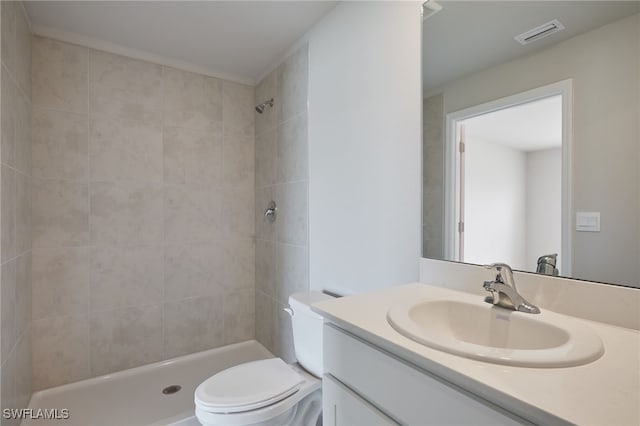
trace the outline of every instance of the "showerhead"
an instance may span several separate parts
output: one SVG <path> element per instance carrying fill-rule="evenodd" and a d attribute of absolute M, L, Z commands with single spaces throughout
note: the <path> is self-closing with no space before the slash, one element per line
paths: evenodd
<path fill-rule="evenodd" d="M 274 103 L 274 98 L 272 98 L 260 104 L 255 107 L 256 112 L 262 114 L 267 105 L 268 106 L 273 107 Z"/>

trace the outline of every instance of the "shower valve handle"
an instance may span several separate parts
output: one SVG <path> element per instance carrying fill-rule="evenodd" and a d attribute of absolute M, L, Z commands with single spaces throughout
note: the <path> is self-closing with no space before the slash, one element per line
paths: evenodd
<path fill-rule="evenodd" d="M 276 220 L 277 212 L 277 207 L 275 202 L 271 200 L 267 208 L 264 213 L 264 217 L 271 222 L 273 222 Z"/>

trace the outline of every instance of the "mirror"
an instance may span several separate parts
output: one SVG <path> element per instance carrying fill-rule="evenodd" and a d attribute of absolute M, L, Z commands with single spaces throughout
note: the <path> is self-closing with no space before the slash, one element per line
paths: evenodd
<path fill-rule="evenodd" d="M 501 261 L 511 262 L 515 269 L 640 288 L 640 1 L 465 1 L 429 0 L 423 6 L 423 257 L 480 264 Z"/>

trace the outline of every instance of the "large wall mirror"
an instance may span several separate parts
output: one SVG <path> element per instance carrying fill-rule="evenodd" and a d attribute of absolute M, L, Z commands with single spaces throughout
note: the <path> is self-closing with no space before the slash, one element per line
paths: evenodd
<path fill-rule="evenodd" d="M 503 261 L 520 270 L 635 287 L 640 287 L 640 1 L 461 1 L 431 0 L 424 3 L 423 42 L 423 257 L 478 264 Z"/>

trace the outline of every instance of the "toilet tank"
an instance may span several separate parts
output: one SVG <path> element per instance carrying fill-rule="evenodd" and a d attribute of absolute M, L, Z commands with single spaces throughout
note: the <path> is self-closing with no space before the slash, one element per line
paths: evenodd
<path fill-rule="evenodd" d="M 332 297 L 323 293 L 317 292 L 303 292 L 292 294 L 289 298 L 289 305 L 292 311 L 292 319 L 293 338 L 295 354 L 299 364 L 308 371 L 317 377 L 321 377 L 323 373 L 323 341 L 322 337 L 323 323 L 323 317 L 312 311 L 310 305 L 316 302 L 324 300 L 332 299 Z"/>

